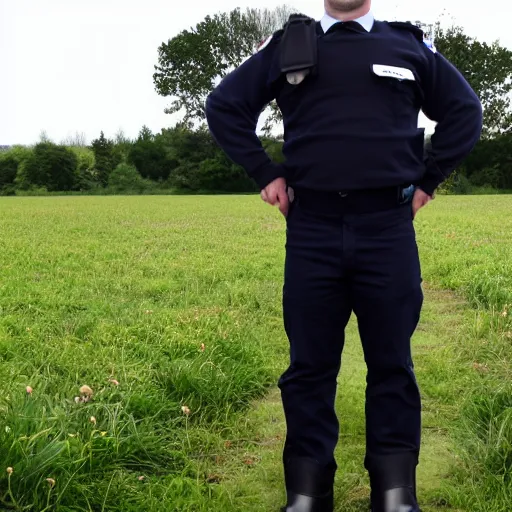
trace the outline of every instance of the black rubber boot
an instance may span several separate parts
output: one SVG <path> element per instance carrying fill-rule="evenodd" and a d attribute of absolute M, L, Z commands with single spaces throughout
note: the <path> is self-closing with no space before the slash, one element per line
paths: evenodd
<path fill-rule="evenodd" d="M 384 491 L 384 497 L 383 502 L 384 506 L 382 510 L 386 512 L 419 512 L 414 495 L 414 491 L 408 487 L 400 487 Z"/>
<path fill-rule="evenodd" d="M 321 467 L 315 460 L 304 458 L 290 458 L 285 464 L 285 479 L 287 494 L 287 505 L 281 509 L 281 512 L 333 512 L 334 508 L 333 489 L 334 477 L 336 469 Z"/>
<path fill-rule="evenodd" d="M 390 456 L 382 456 L 367 458 L 366 466 L 369 472 L 371 488 L 371 512 L 421 512 L 417 504 L 416 491 L 416 468 L 418 461 L 417 453 L 404 453 Z"/>

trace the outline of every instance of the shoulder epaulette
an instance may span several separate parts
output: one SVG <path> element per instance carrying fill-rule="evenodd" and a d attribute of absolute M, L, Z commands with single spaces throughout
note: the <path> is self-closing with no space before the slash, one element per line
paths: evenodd
<path fill-rule="evenodd" d="M 400 29 L 407 30 L 413 33 L 417 40 L 425 45 L 428 49 L 434 53 L 438 52 L 432 40 L 428 38 L 424 31 L 419 27 L 409 22 L 400 22 L 396 21 L 387 23 L 392 27 Z"/>
<path fill-rule="evenodd" d="M 396 21 L 387 23 L 392 27 L 400 29 L 407 30 L 413 33 L 417 39 L 421 42 L 423 42 L 425 36 L 423 30 L 419 27 L 409 22 L 403 22 Z"/>

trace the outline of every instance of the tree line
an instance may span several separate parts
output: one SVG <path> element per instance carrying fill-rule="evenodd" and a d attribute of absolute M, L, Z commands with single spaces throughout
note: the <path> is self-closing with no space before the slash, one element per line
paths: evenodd
<path fill-rule="evenodd" d="M 117 193 L 154 193 L 171 191 L 185 193 L 244 193 L 257 191 L 255 183 L 248 177 L 243 169 L 229 160 L 216 144 L 205 126 L 194 129 L 182 123 L 172 128 L 166 128 L 155 134 L 146 126 L 142 127 L 136 139 L 132 141 L 121 132 L 112 139 L 106 137 L 103 132 L 89 145 L 56 143 L 43 136 L 33 147 L 15 146 L 0 153 L 0 195 L 29 194 L 43 194 L 47 192 L 77 192 L 94 194 Z M 262 137 L 262 144 L 273 160 L 278 162 L 283 161 L 281 150 L 282 142 L 274 137 Z"/>
<path fill-rule="evenodd" d="M 102 133 L 87 146 L 83 135 L 56 145 L 45 136 L 32 147 L 16 147 L 0 152 L 0 194 L 60 192 L 105 193 L 129 192 L 146 193 L 169 191 L 188 192 L 257 192 L 256 186 L 239 166 L 233 164 L 215 144 L 205 124 L 204 106 L 207 95 L 221 78 L 251 55 L 265 36 L 281 28 L 292 11 L 286 5 L 273 9 L 238 9 L 206 17 L 194 27 L 183 31 L 159 46 L 153 81 L 158 94 L 172 100 L 166 113 L 183 113 L 183 119 L 173 127 L 153 133 L 144 125 L 135 140 L 129 140 L 121 131 L 111 140 Z M 464 193 L 476 187 L 512 190 L 512 52 L 498 43 L 483 43 L 464 33 L 462 27 L 443 28 L 438 22 L 433 29 L 436 47 L 461 71 L 482 101 L 484 112 L 484 130 L 480 141 L 473 152 L 444 186 L 445 191 Z M 278 106 L 273 101 L 267 110 L 261 140 L 270 157 L 277 162 L 282 162 L 282 136 L 271 136 L 282 121 Z"/>

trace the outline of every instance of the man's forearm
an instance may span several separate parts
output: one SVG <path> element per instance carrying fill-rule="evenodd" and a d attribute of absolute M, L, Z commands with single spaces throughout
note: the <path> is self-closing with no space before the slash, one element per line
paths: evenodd
<path fill-rule="evenodd" d="M 206 115 L 210 131 L 216 142 L 225 152 L 232 161 L 244 168 L 247 173 L 257 184 L 261 189 L 265 188 L 269 183 L 279 177 L 284 177 L 284 171 L 281 166 L 271 161 L 264 149 L 259 138 L 256 133 L 256 128 L 258 117 L 254 117 L 244 109 L 242 105 L 238 105 L 235 97 L 232 101 L 226 100 L 224 96 L 219 95 L 217 90 L 214 90 L 207 99 L 206 106 Z"/>
<path fill-rule="evenodd" d="M 432 62 L 431 73 L 433 78 L 426 91 L 426 100 L 423 111 L 431 119 L 437 121 L 435 132 L 432 136 L 430 147 L 426 152 L 424 176 L 417 185 L 428 194 L 432 195 L 437 187 L 446 180 L 470 153 L 480 138 L 483 120 L 483 114 L 481 102 L 457 69 L 443 57 L 439 54 L 431 56 Z"/>
<path fill-rule="evenodd" d="M 427 149 L 425 159 L 425 173 L 418 186 L 428 194 L 432 196 L 436 188 L 449 178 L 452 173 L 470 153 L 480 138 L 482 125 L 482 108 L 479 101 L 468 101 L 448 114 L 438 125 L 431 141 L 431 147 Z"/>
<path fill-rule="evenodd" d="M 257 124 L 262 111 L 274 98 L 274 92 L 270 83 L 269 72 L 274 56 L 274 39 L 270 44 L 263 50 L 254 55 L 231 73 L 227 75 L 208 97 L 206 103 L 206 116 L 211 134 L 217 143 L 232 161 L 244 168 L 247 173 L 258 185 L 262 189 L 275 179 L 284 176 L 284 170 L 281 166 L 271 161 L 263 147 L 259 138 L 256 133 Z"/>

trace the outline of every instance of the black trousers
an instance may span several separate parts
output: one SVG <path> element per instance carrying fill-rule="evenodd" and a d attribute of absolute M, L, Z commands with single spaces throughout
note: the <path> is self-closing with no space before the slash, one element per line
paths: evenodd
<path fill-rule="evenodd" d="M 366 409 L 366 467 L 371 466 L 372 458 L 419 451 L 421 422 L 420 415 L 421 404 L 411 356 L 410 339 L 418 323 L 423 300 L 420 266 L 411 205 L 383 204 L 383 210 L 371 211 L 376 203 L 371 198 L 361 198 L 367 201 L 368 211 L 364 214 L 345 207 L 342 198 L 325 200 L 321 196 L 312 198 L 299 196 L 292 202 L 287 219 L 285 278 L 283 292 L 284 325 L 290 344 L 290 365 L 279 380 L 287 426 L 284 457 L 306 457 L 315 459 L 322 465 L 336 467 L 333 452 L 338 441 L 339 425 L 334 406 L 344 340 L 344 330 L 352 312 L 356 314 L 367 370 Z"/>

